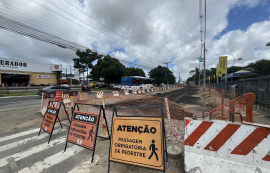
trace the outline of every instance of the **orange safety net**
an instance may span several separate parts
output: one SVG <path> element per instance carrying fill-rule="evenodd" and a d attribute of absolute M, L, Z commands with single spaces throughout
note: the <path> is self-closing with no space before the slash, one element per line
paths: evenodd
<path fill-rule="evenodd" d="M 211 116 L 212 119 L 217 119 L 235 121 L 241 121 L 241 115 L 243 121 L 252 122 L 253 122 L 253 105 L 255 101 L 255 94 L 253 93 L 247 93 L 245 94 L 240 96 L 230 101 L 226 102 L 226 103 L 211 110 L 210 113 L 206 114 L 205 116 Z"/>

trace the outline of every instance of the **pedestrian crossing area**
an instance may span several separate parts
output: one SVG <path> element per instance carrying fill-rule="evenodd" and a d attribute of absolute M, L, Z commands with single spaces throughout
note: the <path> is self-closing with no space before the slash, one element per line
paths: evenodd
<path fill-rule="evenodd" d="M 4 134 L 0 135 L 0 173 L 11 173 L 15 172 L 24 173 L 52 172 L 57 173 L 57 172 L 62 173 L 67 172 L 72 173 L 87 172 L 91 172 L 91 168 L 100 160 L 100 154 L 96 153 L 94 158 L 94 162 L 91 164 L 92 151 L 79 146 L 69 143 L 66 151 L 64 152 L 66 141 L 68 129 L 66 127 L 62 129 L 59 125 L 55 127 L 50 143 L 48 145 L 49 136 L 51 136 L 43 131 L 42 130 L 40 135 L 38 137 L 39 128 L 32 129 L 13 133 Z M 109 144 L 108 140 L 101 141 Z M 97 140 L 97 145 L 99 142 Z"/>

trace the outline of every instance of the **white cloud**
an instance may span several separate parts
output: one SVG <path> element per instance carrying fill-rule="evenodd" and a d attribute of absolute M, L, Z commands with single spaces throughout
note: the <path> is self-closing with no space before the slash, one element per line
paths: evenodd
<path fill-rule="evenodd" d="M 112 56 L 121 60 L 134 61 L 138 61 L 140 66 L 145 66 L 153 68 L 166 62 L 172 61 L 171 68 L 176 74 L 181 73 L 181 78 L 185 80 L 188 76 L 189 71 L 200 65 L 197 58 L 200 54 L 200 48 L 199 1 L 183 1 L 175 0 L 165 1 L 161 0 L 149 1 L 103 0 L 104 1 L 88 0 L 81 1 L 75 0 L 66 0 L 94 18 L 87 16 L 64 1 L 47 0 L 61 8 L 77 18 L 71 16 L 45 1 L 39 0 L 33 0 L 51 9 L 65 17 L 64 18 L 48 10 L 32 1 L 24 0 L 19 1 L 15 0 L 0 1 L 1 9 L 6 8 L 6 3 L 12 5 L 7 7 L 13 9 L 16 13 L 14 6 L 40 18 L 34 23 L 23 18 L 23 15 L 17 16 L 22 22 L 31 24 L 36 27 L 42 28 L 51 33 L 93 49 L 97 48 L 98 52 L 106 54 L 110 52 Z M 225 1 L 207 0 L 207 33 L 206 48 L 208 49 L 206 63 L 206 68 L 215 67 L 219 56 L 227 54 L 232 54 L 237 57 L 241 57 L 245 60 L 235 63 L 241 65 L 264 58 L 269 58 L 269 47 L 265 46 L 266 42 L 270 41 L 270 20 L 255 23 L 249 27 L 246 31 L 238 30 L 230 31 L 219 38 L 215 37 L 224 30 L 228 24 L 227 17 L 231 8 L 238 6 L 245 6 L 252 8 L 263 3 L 263 1 L 257 0 L 229 0 Z M 72 58 L 76 57 L 75 51 L 67 49 L 63 49 L 54 45 L 42 42 L 1 29 L 0 30 L 0 57 L 5 57 L 15 59 L 20 59 L 45 63 L 60 63 L 68 67 L 73 64 Z M 0 15 L 7 14 L 11 17 L 11 13 L 2 11 Z M 98 20 L 107 26 L 109 29 L 95 21 Z M 47 21 L 51 22 L 49 26 Z M 148 72 L 149 68 L 144 70 Z"/>

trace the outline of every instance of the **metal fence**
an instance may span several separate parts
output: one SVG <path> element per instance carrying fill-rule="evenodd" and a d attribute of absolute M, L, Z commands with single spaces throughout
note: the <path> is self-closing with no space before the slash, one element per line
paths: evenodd
<path fill-rule="evenodd" d="M 270 76 L 264 76 L 262 77 L 250 78 L 246 79 L 242 79 L 237 81 L 237 89 L 236 91 L 238 95 L 244 94 L 245 93 L 252 92 L 256 94 L 256 98 L 255 102 L 257 110 L 263 112 L 261 113 L 265 113 L 266 116 L 270 116 Z"/>
<path fill-rule="evenodd" d="M 258 111 L 266 116 L 270 117 L 270 76 L 262 76 L 264 77 L 249 78 L 245 79 L 241 79 L 237 81 L 228 81 L 226 84 L 225 82 L 208 84 L 208 86 L 213 87 L 219 90 L 225 89 L 224 90 L 226 95 L 229 96 L 230 94 L 229 89 L 230 91 L 230 87 L 235 87 L 235 95 L 236 97 L 244 94 L 252 92 L 255 93 L 256 97 L 255 101 L 256 109 Z"/>

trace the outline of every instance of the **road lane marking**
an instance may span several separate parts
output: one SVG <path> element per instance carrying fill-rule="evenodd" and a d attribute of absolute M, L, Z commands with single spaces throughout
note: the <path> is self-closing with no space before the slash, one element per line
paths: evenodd
<path fill-rule="evenodd" d="M 36 135 L 36 136 L 29 138 L 14 142 L 14 143 L 9 144 L 1 146 L 0 149 L 1 152 L 6 150 L 20 146 L 25 144 L 28 143 L 39 140 L 43 138 L 48 137 L 49 139 L 49 134 L 44 132 L 42 132 L 44 133 L 39 136 Z M 57 134 L 61 132 L 63 132 L 63 130 L 59 129 L 52 131 L 54 132 L 53 135 Z"/>
<path fill-rule="evenodd" d="M 80 165 L 79 165 L 67 173 L 89 173 L 89 171 L 90 171 L 92 167 L 94 167 L 99 160 L 100 160 L 100 156 L 99 154 L 95 154 L 94 160 L 92 164 L 91 159 L 88 160 L 84 162 Z"/>
<path fill-rule="evenodd" d="M 0 140 L 1 142 L 12 139 L 23 136 L 33 133 L 37 132 L 41 129 L 39 128 L 35 128 L 37 129 L 33 129 L 26 131 L 25 131 L 11 135 L 4 137 L 0 138 Z"/>
<path fill-rule="evenodd" d="M 33 147 L 21 152 L 17 153 L 14 154 L 1 159 L 0 160 L 0 167 L 2 167 L 8 164 L 9 162 L 6 160 L 9 158 L 14 158 L 16 162 L 22 159 L 39 152 L 55 146 L 63 143 L 66 141 L 66 136 L 63 136 L 63 137 L 52 140 L 48 145 L 47 142 L 37 146 Z"/>
<path fill-rule="evenodd" d="M 21 109 L 24 108 L 38 107 L 40 107 L 40 103 L 39 105 L 30 106 L 26 107 L 15 108 L 11 109 L 0 110 L 0 112 L 8 111 Z"/>
<path fill-rule="evenodd" d="M 84 148 L 76 145 L 72 145 L 74 146 L 67 148 L 66 152 L 61 151 L 49 157 L 48 157 L 42 161 L 37 162 L 32 165 L 33 166 L 27 167 L 19 171 L 21 173 L 37 172 L 41 172 L 46 169 L 50 168 L 52 166 L 56 165 L 61 162 L 67 159 L 84 150 L 87 150 Z"/>

